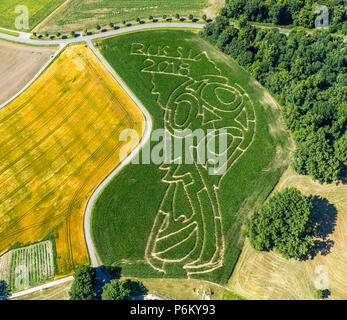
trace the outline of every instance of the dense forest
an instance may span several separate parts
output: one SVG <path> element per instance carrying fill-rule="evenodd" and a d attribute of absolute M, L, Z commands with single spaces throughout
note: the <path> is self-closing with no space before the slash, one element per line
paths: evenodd
<path fill-rule="evenodd" d="M 293 31 L 287 36 L 276 29 L 267 30 L 257 29 L 249 24 L 246 17 L 242 16 L 239 22 L 239 29 L 230 26 L 228 17 L 219 15 L 214 22 L 207 25 L 201 33 L 202 37 L 206 39 L 235 60 L 246 69 L 264 86 L 269 90 L 281 105 L 284 120 L 296 144 L 296 149 L 292 155 L 292 166 L 298 173 L 311 175 L 314 179 L 324 182 L 346 178 L 347 154 L 347 134 L 346 130 L 347 118 L 347 61 L 346 48 L 341 38 L 332 37 L 328 31 L 316 30 L 311 34 L 307 34 L 303 31 Z"/>
<path fill-rule="evenodd" d="M 300 26 L 306 28 L 314 28 L 315 24 L 316 16 L 320 14 L 316 14 L 315 11 L 318 5 L 325 5 L 329 11 L 329 31 L 335 33 L 335 32 L 347 34 L 347 7 L 346 0 L 260 0 L 226 0 L 226 6 L 222 11 L 222 15 L 226 16 L 229 18 L 239 19 L 242 14 L 250 21 L 256 22 L 269 23 L 276 25 L 287 25 Z"/>

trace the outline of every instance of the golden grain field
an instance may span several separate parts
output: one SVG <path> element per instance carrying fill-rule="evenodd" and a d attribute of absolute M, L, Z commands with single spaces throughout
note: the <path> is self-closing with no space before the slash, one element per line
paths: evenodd
<path fill-rule="evenodd" d="M 55 238 L 57 253 L 57 265 L 59 274 L 67 274 L 79 265 L 89 262 L 83 231 L 83 221 L 84 211 L 89 198 L 96 188 L 119 163 L 119 150 L 126 142 L 119 142 L 119 133 L 125 128 L 135 129 L 141 137 L 144 117 L 136 105 L 94 55 L 89 48 L 82 44 L 68 47 L 31 87 L 18 98 L 0 111 L 0 256 L 12 245 L 18 242 L 25 244 L 43 239 L 48 234 L 52 234 Z"/>

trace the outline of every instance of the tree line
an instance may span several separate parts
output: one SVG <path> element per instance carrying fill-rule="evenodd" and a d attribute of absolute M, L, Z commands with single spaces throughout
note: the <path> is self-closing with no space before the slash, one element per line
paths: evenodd
<path fill-rule="evenodd" d="M 97 272 L 96 268 L 82 265 L 75 270 L 74 279 L 69 295 L 71 300 L 129 300 L 134 297 L 147 295 L 148 291 L 147 289 L 140 281 L 132 281 L 128 279 L 124 280 L 119 280 L 120 274 L 120 268 L 114 267 L 102 267 L 102 273 L 107 274 L 107 278 L 112 279 L 108 283 L 100 285 L 97 280 Z"/>
<path fill-rule="evenodd" d="M 308 34 L 304 31 L 293 31 L 287 36 L 274 28 L 269 30 L 258 29 L 248 23 L 247 19 L 243 15 L 238 22 L 239 28 L 235 28 L 229 25 L 229 19 L 225 16 L 218 16 L 214 23 L 207 24 L 201 33 L 202 37 L 235 60 L 272 93 L 282 107 L 283 118 L 296 144 L 296 149 L 292 155 L 292 166 L 298 173 L 310 175 L 316 180 L 323 182 L 328 182 L 345 177 L 347 162 L 347 135 L 346 131 L 347 115 L 347 61 L 346 48 L 342 38 L 331 36 L 328 31 L 315 30 L 312 34 Z"/>

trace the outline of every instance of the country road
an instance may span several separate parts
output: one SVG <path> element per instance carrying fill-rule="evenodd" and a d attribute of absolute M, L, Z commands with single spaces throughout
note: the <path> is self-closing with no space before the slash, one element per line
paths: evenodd
<path fill-rule="evenodd" d="M 164 22 L 165 23 L 150 23 L 137 25 L 87 36 L 78 36 L 71 39 L 43 40 L 38 40 L 30 39 L 31 33 L 18 32 L 18 37 L 0 33 L 0 39 L 7 40 L 29 45 L 58 45 L 59 47 L 56 52 L 30 81 L 18 92 L 10 99 L 6 102 L 0 105 L 0 110 L 3 108 L 25 91 L 46 69 L 63 50 L 69 44 L 81 42 L 86 42 L 91 49 L 100 61 L 136 104 L 144 114 L 146 121 L 146 126 L 141 141 L 136 147 L 120 165 L 114 169 L 98 187 L 92 195 L 87 204 L 84 217 L 84 228 L 85 238 L 92 267 L 98 267 L 100 264 L 91 236 L 91 227 L 90 223 L 93 206 L 97 198 L 111 180 L 130 162 L 149 139 L 152 128 L 152 123 L 151 116 L 141 102 L 137 98 L 93 45 L 93 41 L 101 38 L 120 35 L 131 32 L 152 29 L 172 28 L 199 29 L 203 28 L 205 24 Z M 59 285 L 65 282 L 73 280 L 72 275 L 67 277 L 57 280 L 35 287 L 12 294 L 9 298 L 15 298 L 36 292 L 41 290 Z M 286 35 L 288 30 L 282 30 Z"/>
<path fill-rule="evenodd" d="M 16 37 L 0 33 L 0 38 L 7 40 L 19 42 L 24 44 L 47 45 L 59 45 L 59 49 L 56 52 L 34 77 L 17 93 L 10 99 L 0 106 L 0 110 L 16 98 L 30 86 L 44 71 L 68 44 L 85 41 L 100 61 L 136 104 L 144 114 L 146 121 L 146 126 L 141 141 L 121 164 L 117 166 L 97 188 L 92 195 L 87 204 L 84 217 L 84 228 L 85 238 L 92 267 L 98 267 L 100 264 L 91 236 L 90 219 L 94 203 L 100 194 L 107 185 L 120 170 L 130 162 L 149 139 L 152 128 L 152 122 L 150 114 L 143 105 L 117 74 L 93 45 L 92 41 L 99 38 L 103 38 L 107 36 L 113 36 L 129 32 L 149 29 L 168 28 L 204 28 L 203 24 L 164 23 L 159 24 L 154 24 L 140 25 L 112 31 L 90 36 L 83 36 L 73 39 L 54 40 L 42 41 L 30 39 L 26 33 L 21 33 L 19 37 Z M 72 275 L 64 278 L 57 280 L 35 287 L 12 294 L 9 298 L 15 298 L 36 292 L 41 290 L 59 285 L 65 282 L 73 280 Z"/>
<path fill-rule="evenodd" d="M 155 23 L 143 24 L 122 28 L 116 30 L 108 31 L 97 34 L 84 36 L 82 35 L 77 36 L 74 38 L 61 39 L 53 40 L 40 40 L 30 39 L 32 33 L 27 33 L 21 32 L 18 37 L 10 35 L 4 33 L 0 33 L 0 39 L 2 39 L 30 45 L 56 45 L 76 43 L 86 41 L 92 41 L 96 39 L 118 35 L 131 32 L 149 29 L 172 28 L 181 28 L 190 29 L 188 28 L 203 29 L 205 24 L 189 23 L 182 23 L 166 22 L 164 23 Z M 6 29 L 7 31 L 11 31 L 16 32 L 16 31 Z"/>

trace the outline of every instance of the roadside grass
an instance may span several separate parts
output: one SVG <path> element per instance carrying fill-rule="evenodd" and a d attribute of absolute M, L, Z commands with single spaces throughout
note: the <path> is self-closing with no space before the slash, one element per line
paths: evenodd
<path fill-rule="evenodd" d="M 215 65 L 232 85 L 236 83 L 242 87 L 253 103 L 256 121 L 255 136 L 247 150 L 226 174 L 219 185 L 218 196 L 223 223 L 222 228 L 225 240 L 223 265 L 209 272 L 189 275 L 190 278 L 204 279 L 220 283 L 226 283 L 232 273 L 242 247 L 241 226 L 253 207 L 263 202 L 276 184 L 287 165 L 289 144 L 288 135 L 281 123 L 279 110 L 274 103 L 264 98 L 269 94 L 235 63 L 191 31 L 161 30 L 156 31 L 132 33 L 111 38 L 98 42 L 98 46 L 105 57 L 148 110 L 152 117 L 154 129 L 163 127 L 164 110 L 158 105 L 158 95 L 151 94 L 155 83 L 155 91 L 160 92 L 163 97 L 168 95 L 183 81 L 176 78 L 153 80 L 151 72 L 140 72 L 143 68 L 151 66 L 143 63 L 147 56 L 130 54 L 132 43 L 139 43 L 152 52 L 167 45 L 167 52 L 175 51 L 177 47 L 181 47 L 183 52 L 194 56 L 200 52 L 207 51 L 208 60 L 203 59 L 192 66 L 194 75 L 198 77 Z M 151 234 L 156 237 L 157 233 L 154 229 L 154 221 L 168 186 L 161 181 L 165 173 L 154 164 L 139 165 L 131 164 L 122 170 L 106 188 L 96 201 L 92 216 L 92 237 L 99 256 L 105 265 L 120 265 L 124 276 L 147 277 L 187 278 L 187 274 L 181 263 L 165 264 L 166 271 L 165 275 L 152 267 L 146 257 L 146 247 Z M 190 243 L 188 242 L 181 246 L 182 252 L 187 252 Z M 199 180 L 192 169 L 190 173 L 195 181 Z M 208 185 L 213 184 L 213 178 L 207 177 Z M 212 242 L 205 248 L 214 251 Z M 206 218 L 205 225 L 210 226 L 212 222 Z M 208 97 L 215 103 L 219 103 L 213 96 Z M 184 165 L 182 171 L 190 171 L 188 167 Z M 208 209 L 207 202 L 203 201 L 202 206 Z M 180 254 L 180 250 L 175 250 L 175 257 Z M 191 255 L 193 261 L 197 256 Z M 160 58 L 147 57 L 153 59 L 162 59 Z M 199 235 L 198 241 L 202 241 Z"/>
<path fill-rule="evenodd" d="M 140 22 L 136 22 L 128 23 L 126 25 L 120 24 L 112 26 L 114 27 L 107 26 L 103 27 L 102 26 L 100 30 L 96 29 L 87 29 L 86 35 L 85 32 L 80 30 L 75 35 L 71 35 L 71 33 L 58 32 L 37 32 L 36 35 L 32 34 L 29 39 L 38 40 L 49 40 L 68 39 L 72 39 L 81 36 L 101 34 L 115 30 L 124 29 L 128 28 L 132 26 L 137 26 L 147 24 L 153 24 L 153 23 L 157 24 L 169 22 L 180 23 L 184 24 L 185 23 L 193 23 L 191 20 L 185 19 L 176 20 L 168 18 L 166 19 L 157 19 L 155 22 L 147 19 Z M 195 19 L 193 24 L 202 25 L 206 24 L 206 22 L 200 19 Z M 198 30 L 195 28 L 188 28 L 184 27 L 180 28 L 178 27 L 174 30 Z M 122 35 L 134 32 L 141 32 L 141 30 L 137 31 L 130 31 L 126 33 Z M 106 36 L 98 39 L 99 41 L 110 36 L 104 35 Z M 144 31 L 151 31 L 150 27 Z M 153 30 L 157 30 L 154 27 Z"/>
<path fill-rule="evenodd" d="M 70 299 L 69 294 L 73 281 L 74 280 L 49 288 L 44 289 L 41 291 L 39 291 L 29 294 L 15 298 L 9 298 L 12 300 L 68 300 Z"/>
<path fill-rule="evenodd" d="M 173 300 L 202 300 L 204 291 L 209 295 L 210 295 L 212 291 L 211 300 L 243 300 L 243 298 L 237 295 L 230 291 L 211 283 L 202 280 L 186 279 L 149 279 L 135 278 L 132 280 L 137 280 L 142 282 L 149 290 L 151 294 L 157 295 L 162 298 Z"/>
<path fill-rule="evenodd" d="M 16 30 L 17 29 L 15 24 L 16 18 L 21 16 L 20 15 L 24 12 L 20 9 L 17 14 L 15 11 L 18 6 L 23 6 L 28 9 L 29 17 L 29 28 L 21 31 L 28 31 L 32 29 L 42 20 L 61 4 L 64 0 L 7 0 L 2 0 L 0 3 L 0 13 L 1 11 L 0 20 L 0 27 L 2 27 Z"/>
<path fill-rule="evenodd" d="M 10 36 L 19 37 L 19 33 L 11 31 L 0 29 L 0 33 L 10 35 Z"/>
<path fill-rule="evenodd" d="M 87 0 L 71 0 L 69 4 L 59 9 L 39 28 L 39 32 L 49 31 L 53 32 L 58 31 L 62 32 L 74 30 L 81 30 L 85 28 L 95 28 L 97 24 L 104 26 L 108 25 L 110 22 L 115 23 L 120 23 L 123 21 L 133 21 L 138 17 L 142 19 L 148 18 L 151 16 L 161 19 L 164 15 L 174 18 L 177 13 L 184 17 L 188 17 L 190 13 L 197 18 L 201 18 L 202 16 L 211 5 L 208 0 L 183 0 L 178 2 L 174 0 L 139 0 L 127 2 L 120 0 L 103 0 L 99 1 Z M 213 14 L 218 13 L 215 7 Z M 224 6 L 223 2 L 220 7 Z"/>
<path fill-rule="evenodd" d="M 231 292 L 212 283 L 208 283 L 204 281 L 196 280 L 166 279 L 154 279 L 130 278 L 134 281 L 141 281 L 151 293 L 165 299 L 172 300 L 201 300 L 204 291 L 209 292 L 213 291 L 212 300 L 243 300 L 243 298 Z M 69 296 L 68 292 L 70 291 L 73 280 L 60 285 L 46 289 L 17 298 L 13 298 L 13 300 L 69 300 Z"/>
<path fill-rule="evenodd" d="M 3 139 L 0 145 L 1 156 L 0 177 L 1 194 L 0 213 L 0 254 L 6 251 L 17 242 L 25 244 L 39 241 L 49 233 L 54 238 L 56 249 L 57 274 L 70 274 L 78 265 L 90 263 L 84 236 L 83 221 L 86 204 L 95 189 L 119 163 L 119 151 L 125 142 L 119 142 L 119 133 L 125 128 L 133 128 L 141 137 L 143 116 L 135 104 L 87 46 L 84 44 L 67 47 L 33 84 L 17 98 L 0 111 L 0 131 Z"/>

